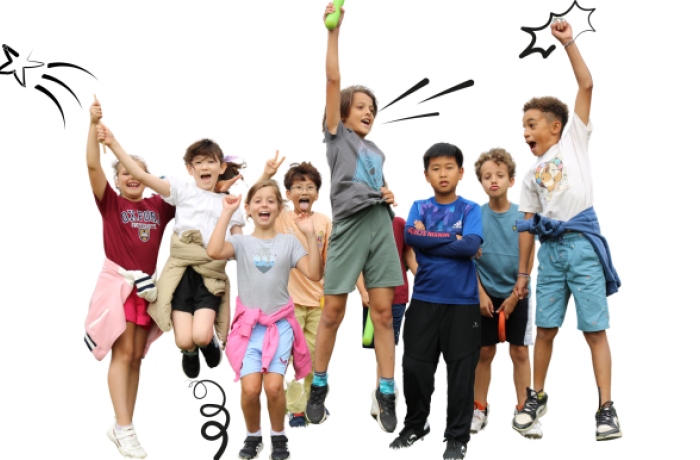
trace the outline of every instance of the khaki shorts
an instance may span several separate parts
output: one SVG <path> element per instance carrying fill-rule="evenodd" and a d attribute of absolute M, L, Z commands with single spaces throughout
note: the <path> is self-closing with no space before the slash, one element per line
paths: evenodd
<path fill-rule="evenodd" d="M 327 255 L 324 286 L 324 295 L 338 295 L 350 293 L 354 290 L 360 273 L 363 273 L 365 285 L 368 290 L 373 288 L 402 286 L 404 284 L 403 275 L 393 231 L 391 210 L 384 204 L 376 204 L 363 209 L 333 224 Z"/>

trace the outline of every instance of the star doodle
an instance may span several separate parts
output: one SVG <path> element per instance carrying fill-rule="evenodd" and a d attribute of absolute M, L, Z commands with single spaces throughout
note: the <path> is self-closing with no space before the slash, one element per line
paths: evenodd
<path fill-rule="evenodd" d="M 551 53 L 556 49 L 555 45 L 549 46 L 546 50 L 541 47 L 535 46 L 537 39 L 536 33 L 549 27 L 552 22 L 569 14 L 580 13 L 586 13 L 589 29 L 582 29 L 574 38 L 574 40 L 582 33 L 589 31 L 596 31 L 591 24 L 590 17 L 595 10 L 595 8 L 584 8 L 580 6 L 576 0 L 564 13 L 557 14 L 550 12 L 549 18 L 545 24 L 540 27 L 522 27 L 521 30 L 527 33 L 531 36 L 531 40 L 527 48 L 518 56 L 521 59 L 535 53 L 541 54 L 544 59 L 548 58 Z"/>
<path fill-rule="evenodd" d="M 31 54 L 26 58 L 14 60 L 20 56 L 14 49 L 13 49 L 7 45 L 3 45 L 3 50 L 8 61 L 0 67 L 0 74 L 8 75 L 13 74 L 18 83 L 23 87 L 26 87 L 25 74 L 25 69 L 30 68 L 35 68 L 44 66 L 44 63 L 35 61 L 30 61 Z"/>

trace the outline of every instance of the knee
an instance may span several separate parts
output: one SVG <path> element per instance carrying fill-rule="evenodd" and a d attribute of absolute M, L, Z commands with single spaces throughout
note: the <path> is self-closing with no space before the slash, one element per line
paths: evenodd
<path fill-rule="evenodd" d="M 140 370 L 141 365 L 143 357 L 143 353 L 139 354 L 138 353 L 134 355 L 133 354 L 130 364 L 131 369 L 136 371 Z"/>
<path fill-rule="evenodd" d="M 589 332 L 584 332 L 584 336 L 589 345 L 594 346 L 603 343 L 607 340 L 606 333 L 603 329 L 603 331 Z"/>
<path fill-rule="evenodd" d="M 243 384 L 241 387 L 241 395 L 243 400 L 249 402 L 259 400 L 261 391 L 261 387 L 259 385 L 251 384 L 247 385 Z"/>
<path fill-rule="evenodd" d="M 370 310 L 370 315 L 375 328 L 379 325 L 380 327 L 382 326 L 385 328 L 391 328 L 393 331 L 393 314 L 390 305 L 389 308 Z"/>
<path fill-rule="evenodd" d="M 134 352 L 133 347 L 122 347 L 116 350 L 112 349 L 113 359 L 123 364 L 131 366 L 134 359 Z"/>
<path fill-rule="evenodd" d="M 213 335 L 213 330 L 209 329 L 204 331 L 196 331 L 193 333 L 192 342 L 199 347 L 205 347 L 212 341 Z"/>
<path fill-rule="evenodd" d="M 280 380 L 280 382 L 265 382 L 264 386 L 266 395 L 270 399 L 278 399 L 284 397 L 284 391 L 283 384 Z"/>
<path fill-rule="evenodd" d="M 523 346 L 510 346 L 510 353 L 513 363 L 525 364 L 529 362 L 529 351 L 527 347 Z"/>
<path fill-rule="evenodd" d="M 480 355 L 480 363 L 487 364 L 491 364 L 495 356 L 496 352 L 496 346 L 486 346 L 481 348 Z"/>
<path fill-rule="evenodd" d="M 558 332 L 558 328 L 542 328 L 538 327 L 537 332 L 537 340 L 542 340 L 548 342 L 552 342 L 556 336 Z"/>
<path fill-rule="evenodd" d="M 338 309 L 330 309 L 327 307 L 325 307 L 322 316 L 322 321 L 327 328 L 334 329 L 338 328 L 343 318 L 343 314 L 342 310 Z"/>
<path fill-rule="evenodd" d="M 192 337 L 184 337 L 180 336 L 180 337 L 176 336 L 175 340 L 176 342 L 176 346 L 181 350 L 189 350 L 193 348 L 194 347 L 194 343 L 192 339 Z"/>

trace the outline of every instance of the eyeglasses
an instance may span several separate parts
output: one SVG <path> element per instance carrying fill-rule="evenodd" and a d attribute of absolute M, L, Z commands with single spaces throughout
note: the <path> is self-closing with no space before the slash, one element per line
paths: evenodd
<path fill-rule="evenodd" d="M 305 192 L 312 193 L 316 192 L 317 188 L 315 186 L 311 185 L 307 187 L 295 186 L 290 187 L 290 190 L 294 192 L 300 193 Z"/>

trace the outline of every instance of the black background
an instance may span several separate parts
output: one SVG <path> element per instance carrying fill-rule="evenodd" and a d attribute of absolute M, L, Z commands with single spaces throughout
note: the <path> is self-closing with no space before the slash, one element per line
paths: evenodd
<path fill-rule="evenodd" d="M 92 70 L 104 85 L 73 69 L 55 69 L 49 73 L 64 80 L 77 92 L 86 110 L 95 91 L 105 107 L 105 118 L 126 148 L 147 157 L 153 173 L 186 176 L 181 160 L 184 147 L 196 137 L 216 137 L 227 153 L 238 153 L 249 159 L 248 183 L 254 180 L 264 161 L 278 147 L 289 161 L 312 160 L 324 173 L 324 187 L 316 209 L 328 213 L 328 173 L 319 129 L 324 97 L 323 63 L 327 36 L 320 22 L 325 1 L 290 3 L 226 4 L 233 9 L 167 5 L 161 10 L 127 12 L 106 4 L 89 7 L 62 23 L 13 25 L 1 39 L 20 51 L 35 46 L 33 59 L 71 61 Z M 533 161 L 522 139 L 519 108 L 533 94 L 556 94 L 573 107 L 576 84 L 566 56 L 559 47 L 545 60 L 538 53 L 519 60 L 530 39 L 519 26 L 543 26 L 551 11 L 534 3 L 466 5 L 460 2 L 401 4 L 350 0 L 341 38 L 343 84 L 364 83 L 376 90 L 382 108 L 425 76 L 431 85 L 380 113 L 371 137 L 387 152 L 386 175 L 401 205 L 397 211 L 405 216 L 412 201 L 432 194 L 421 175 L 421 152 L 440 139 L 459 144 L 466 154 L 466 173 L 458 193 L 481 203 L 485 198 L 470 168 L 479 152 L 500 144 L 516 155 L 519 177 Z M 83 157 L 87 117 L 82 117 L 73 98 L 56 86 L 39 79 L 41 70 L 27 71 L 28 88 L 22 91 L 11 78 L 0 78 L 5 149 L 18 172 L 29 169 L 39 185 L 17 202 L 45 209 L 38 232 L 59 239 L 49 254 L 64 262 L 65 268 L 51 266 L 56 327 L 51 337 L 60 345 L 47 360 L 47 369 L 58 377 L 50 394 L 78 424 L 91 454 L 110 459 L 117 455 L 102 434 L 113 418 L 104 378 L 107 362 L 97 364 L 81 344 L 81 322 L 102 260 L 100 222 L 88 188 Z M 514 401 L 510 362 L 502 345 L 494 365 L 490 398 L 493 408 L 490 427 L 471 442 L 468 456 L 508 454 L 551 456 L 562 452 L 601 453 L 620 448 L 620 442 L 593 447 L 595 391 L 588 352 L 570 307 L 567 322 L 555 344 L 556 353 L 549 376 L 550 414 L 543 420 L 544 442 L 523 441 L 508 427 Z M 294 458 L 395 455 L 385 449 L 392 437 L 381 432 L 368 416 L 368 394 L 375 381 L 373 353 L 360 351 L 356 330 L 360 299 L 353 293 L 330 368 L 332 391 L 328 404 L 333 416 L 325 426 L 289 431 Z M 169 335 L 158 341 L 145 361 L 135 421 L 150 458 L 213 458 L 219 442 L 206 442 L 197 434 L 204 420 L 179 368 L 179 356 Z M 620 217 L 611 201 L 602 199 L 612 191 L 616 158 L 606 154 L 604 146 L 613 137 L 612 88 L 624 92 L 625 67 L 609 66 L 610 44 L 619 38 L 613 30 L 612 12 L 600 8 L 590 19 L 598 32 L 581 34 L 577 42 L 597 84 L 592 115 L 596 128 L 591 145 L 599 216 L 616 255 L 621 249 Z M 203 369 L 201 378 L 212 378 L 224 385 L 230 413 L 226 458 L 234 458 L 245 432 L 239 412 L 239 387 L 232 385 L 232 371 L 225 365 L 213 372 Z M 440 440 L 444 422 L 444 366 L 439 367 L 432 418 L 433 435 L 400 456 L 437 458 L 443 450 Z M 30 88 L 39 81 L 60 98 L 68 118 L 68 135 L 64 137 L 59 115 L 49 100 Z M 420 101 L 467 79 L 475 79 L 475 87 L 416 105 Z M 589 28 L 586 13 L 576 10 L 567 14 L 576 34 Z M 382 124 L 387 121 L 438 111 L 442 116 Z M 538 32 L 538 46 L 555 44 L 547 30 Z M 221 402 L 221 397 L 210 384 L 207 402 Z M 547 4 L 558 14 L 570 3 L 558 1 Z M 612 351 L 620 356 L 622 344 L 611 334 Z M 615 393 L 622 415 L 633 410 Z M 617 388 L 629 386 L 625 374 L 618 374 Z M 263 412 L 263 431 L 267 438 L 270 426 Z M 519 179 L 509 198 L 518 201 Z M 616 265 L 624 276 L 625 269 L 619 256 Z M 161 265 L 168 253 L 166 243 L 161 252 Z M 610 303 L 613 310 L 621 300 L 620 294 Z"/>

